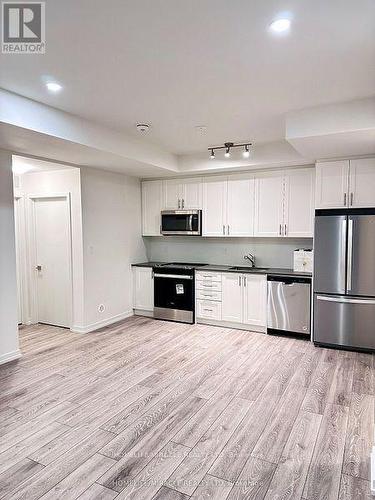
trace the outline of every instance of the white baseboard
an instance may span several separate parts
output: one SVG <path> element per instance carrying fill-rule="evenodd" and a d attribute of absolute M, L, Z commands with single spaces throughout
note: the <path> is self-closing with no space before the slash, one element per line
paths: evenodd
<path fill-rule="evenodd" d="M 106 319 L 89 325 L 83 327 L 79 326 L 72 326 L 70 330 L 74 333 L 79 333 L 83 334 L 92 332 L 104 327 L 123 320 L 130 317 L 134 315 L 133 310 L 130 310 L 125 312 Z"/>
<path fill-rule="evenodd" d="M 17 350 L 4 354 L 0 356 L 0 365 L 18 359 L 22 356 L 21 352 L 18 348 Z"/>

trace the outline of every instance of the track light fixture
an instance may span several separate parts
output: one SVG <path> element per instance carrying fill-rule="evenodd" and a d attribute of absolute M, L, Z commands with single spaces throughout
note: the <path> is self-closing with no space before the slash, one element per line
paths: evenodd
<path fill-rule="evenodd" d="M 235 144 L 232 142 L 225 142 L 223 146 L 211 147 L 207 148 L 211 153 L 210 152 L 210 157 L 211 159 L 215 159 L 215 151 L 225 149 L 225 151 L 224 155 L 226 158 L 230 158 L 231 154 L 231 149 L 240 147 L 244 148 L 243 153 L 242 153 L 244 158 L 249 158 L 250 154 L 250 149 L 251 143 L 247 143 Z"/>

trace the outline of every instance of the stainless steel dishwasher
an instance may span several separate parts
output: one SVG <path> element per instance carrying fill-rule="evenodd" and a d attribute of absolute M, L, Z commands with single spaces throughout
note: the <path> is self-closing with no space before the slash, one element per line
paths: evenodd
<path fill-rule="evenodd" d="M 267 298 L 267 333 L 286 333 L 310 335 L 311 310 L 311 279 L 303 277 L 268 275 L 267 280 L 268 289 Z"/>

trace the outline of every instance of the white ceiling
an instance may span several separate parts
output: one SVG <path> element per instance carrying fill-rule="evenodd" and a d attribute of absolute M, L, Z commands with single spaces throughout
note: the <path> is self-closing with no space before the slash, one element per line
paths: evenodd
<path fill-rule="evenodd" d="M 46 7 L 47 51 L 45 55 L 0 55 L 0 87 L 127 133 L 136 133 L 133 126 L 138 122 L 151 122 L 152 130 L 144 140 L 153 142 L 174 153 L 181 154 L 203 151 L 210 145 L 222 143 L 226 140 L 252 140 L 257 144 L 285 139 L 285 114 L 292 110 L 367 96 L 375 94 L 375 0 L 266 0 L 191 0 L 183 2 L 174 0 L 113 0 L 105 2 L 96 0 L 48 0 Z M 291 32 L 286 36 L 274 36 L 268 30 L 269 23 L 285 10 L 293 16 Z M 65 86 L 61 93 L 53 95 L 46 92 L 43 82 L 48 75 Z M 197 125 L 207 125 L 207 133 L 202 136 L 193 128 Z"/>
<path fill-rule="evenodd" d="M 70 169 L 75 168 L 65 164 L 55 163 L 34 158 L 13 155 L 12 160 L 13 173 L 21 175 L 25 173 L 35 173 L 43 171 L 50 171 Z"/>

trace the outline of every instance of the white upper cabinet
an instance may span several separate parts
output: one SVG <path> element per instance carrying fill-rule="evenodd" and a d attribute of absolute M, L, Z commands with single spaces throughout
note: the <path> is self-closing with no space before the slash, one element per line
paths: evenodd
<path fill-rule="evenodd" d="M 242 285 L 243 275 L 235 273 L 222 273 L 222 320 L 230 322 L 242 323 L 243 311 Z"/>
<path fill-rule="evenodd" d="M 227 194 L 227 177 L 217 176 L 219 177 L 208 177 L 203 180 L 203 207 L 202 236 L 224 236 L 226 233 L 226 216 Z"/>
<path fill-rule="evenodd" d="M 181 189 L 181 181 L 178 179 L 165 180 L 163 186 L 164 196 L 163 209 L 168 210 L 176 210 L 181 208 L 181 202 L 182 198 Z"/>
<path fill-rule="evenodd" d="M 358 208 L 375 207 L 375 158 L 369 158 L 367 159 L 362 159 L 322 162 L 316 164 L 316 208 Z"/>
<path fill-rule="evenodd" d="M 160 236 L 160 210 L 202 209 L 202 236 L 215 237 L 313 237 L 314 198 L 315 192 L 314 178 L 315 174 L 313 168 L 293 168 L 284 170 L 208 177 L 204 178 L 170 179 L 163 181 L 146 181 L 142 183 L 143 236 Z M 327 163 L 317 164 L 318 173 L 315 190 L 320 192 L 320 202 L 323 198 L 325 204 L 317 205 L 322 208 L 337 208 L 339 199 L 346 200 L 348 205 L 351 199 L 354 206 L 373 206 L 371 186 L 373 182 L 371 165 L 374 160 L 356 160 L 353 164 L 351 182 L 353 190 L 350 198 L 348 190 L 349 178 L 349 162 L 332 162 L 333 166 Z"/>
<path fill-rule="evenodd" d="M 182 209 L 202 209 L 202 178 L 192 178 L 190 179 L 182 179 Z"/>
<path fill-rule="evenodd" d="M 350 160 L 349 190 L 348 201 L 350 207 L 375 207 L 375 158 L 371 158 L 367 159 L 362 159 Z"/>
<path fill-rule="evenodd" d="M 311 168 L 306 169 L 292 169 L 285 172 L 284 197 L 284 219 L 283 232 L 284 236 L 293 237 L 313 237 L 314 209 L 315 179 L 315 171 Z"/>
<path fill-rule="evenodd" d="M 202 209 L 202 183 L 200 178 L 191 178 L 189 179 L 173 179 L 164 181 L 164 200 L 163 207 L 165 210 L 192 209 Z"/>
<path fill-rule="evenodd" d="M 244 282 L 243 287 L 244 293 L 243 300 L 244 302 L 243 323 L 251 325 L 255 325 L 261 327 L 266 327 L 266 309 L 267 287 L 267 279 L 265 275 L 248 274 L 244 274 L 243 277 Z"/>
<path fill-rule="evenodd" d="M 142 234 L 145 236 L 160 236 L 161 213 L 162 205 L 162 197 L 163 193 L 162 186 L 162 181 L 144 181 L 142 184 Z"/>
<path fill-rule="evenodd" d="M 344 160 L 342 161 L 337 161 L 317 163 L 316 166 L 316 195 L 315 193 L 316 208 L 328 209 L 331 208 L 344 208 L 348 206 L 348 195 L 349 173 L 349 161 Z"/>
<path fill-rule="evenodd" d="M 239 237 L 248 237 L 253 236 L 254 232 L 254 177 L 247 174 L 245 174 L 228 176 L 227 193 L 227 226 L 226 230 L 228 236 Z"/>
<path fill-rule="evenodd" d="M 133 270 L 134 301 L 134 309 L 148 311 L 153 311 L 154 303 L 154 287 L 152 275 L 152 268 L 134 267 Z"/>
<path fill-rule="evenodd" d="M 284 171 L 275 171 L 273 172 L 268 172 L 256 175 L 255 184 L 255 206 L 254 235 L 261 237 L 275 237 L 283 235 L 283 195 L 284 175 Z"/>

